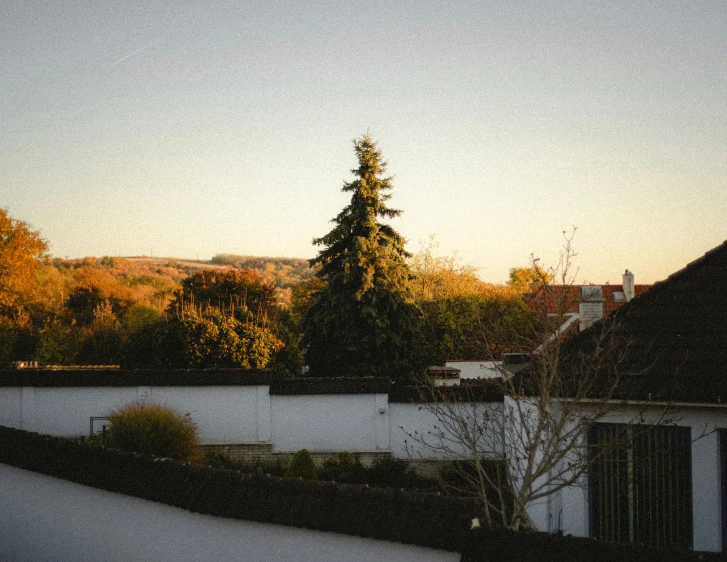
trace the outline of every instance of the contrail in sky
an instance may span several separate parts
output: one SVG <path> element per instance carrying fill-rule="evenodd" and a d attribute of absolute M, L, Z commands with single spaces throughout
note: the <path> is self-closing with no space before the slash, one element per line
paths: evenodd
<path fill-rule="evenodd" d="M 145 50 L 155 44 L 158 41 L 154 41 L 126 55 L 114 62 L 110 65 L 112 67 L 139 53 Z"/>

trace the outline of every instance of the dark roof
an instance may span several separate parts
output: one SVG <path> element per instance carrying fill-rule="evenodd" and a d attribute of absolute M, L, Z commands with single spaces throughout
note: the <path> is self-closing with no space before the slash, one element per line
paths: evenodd
<path fill-rule="evenodd" d="M 140 386 L 224 386 L 269 385 L 273 379 L 273 372 L 265 369 L 192 369 L 164 370 L 142 369 L 136 370 L 114 369 L 78 369 L 74 370 L 38 369 L 21 369 L 17 370 L 0 370 L 0 387 L 117 387 Z"/>
<path fill-rule="evenodd" d="M 683 402 L 710 403 L 727 403 L 727 245 L 726 241 L 621 307 L 604 322 L 613 322 L 625 346 L 625 352 L 619 367 L 621 373 L 628 373 L 622 377 L 624 397 L 661 399 Z M 568 345 L 587 349 L 589 338 L 602 329 L 603 323 L 598 323 L 571 340 Z"/>
<path fill-rule="evenodd" d="M 270 388 L 270 395 L 315 395 L 348 394 L 386 394 L 390 391 L 391 383 L 389 377 L 302 377 L 291 379 L 283 379 L 275 381 Z"/>
<path fill-rule="evenodd" d="M 470 379 L 460 385 L 454 386 L 431 387 L 427 386 L 416 386 L 392 387 L 389 396 L 389 403 L 425 403 L 434 401 L 451 403 L 492 402 L 503 402 L 504 396 L 500 383 L 490 379 Z"/>

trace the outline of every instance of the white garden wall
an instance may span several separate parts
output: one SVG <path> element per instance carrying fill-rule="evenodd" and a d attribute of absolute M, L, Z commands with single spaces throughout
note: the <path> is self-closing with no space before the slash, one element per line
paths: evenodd
<path fill-rule="evenodd" d="M 389 429 L 390 418 L 389 413 L 388 394 L 349 394 L 327 395 L 274 395 L 271 400 L 272 440 L 275 451 L 295 451 L 304 448 L 314 451 L 388 451 L 390 446 Z"/>
<path fill-rule="evenodd" d="M 111 410 L 132 402 L 156 402 L 176 408 L 180 412 L 189 414 L 198 427 L 202 441 L 208 444 L 232 444 L 270 440 L 270 398 L 266 387 L 248 386 L 230 386 L 198 387 L 0 387 L 0 425 L 62 437 L 78 437 L 89 434 L 91 417 L 102 417 Z"/>
<path fill-rule="evenodd" d="M 270 444 L 274 452 L 294 452 L 303 448 L 316 452 L 390 452 L 395 459 L 443 459 L 443 455 L 412 442 L 406 432 L 423 434 L 436 433 L 436 417 L 424 404 L 390 403 L 388 393 L 345 394 L 297 394 L 271 395 L 268 385 L 220 386 L 52 387 L 0 387 L 0 425 L 62 437 L 75 438 L 90 434 L 90 417 L 101 417 L 114 408 L 133 402 L 154 402 L 171 406 L 183 413 L 188 413 L 197 426 L 202 443 L 208 445 L 238 445 L 260 443 Z M 496 404 L 480 404 L 477 411 L 481 414 L 488 408 L 492 413 L 500 406 Z M 501 453 L 493 449 L 493 457 Z"/>
<path fill-rule="evenodd" d="M 234 386 L 224 387 L 157 387 L 151 389 L 150 400 L 156 402 L 173 406 L 182 412 L 188 413 L 197 425 L 201 440 L 208 444 L 221 444 L 252 443 L 258 441 L 267 442 L 270 438 L 270 396 L 266 387 L 250 386 L 238 387 Z"/>
<path fill-rule="evenodd" d="M 233 520 L 187 512 L 181 509 L 88 487 L 0 464 L 0 488 L 2 495 L 0 506 L 0 559 L 16 562 L 76 562 L 80 561 L 129 562 L 178 562 L 212 560 L 218 562 L 248 560 L 259 562 L 322 562 L 388 560 L 419 562 L 456 562 L 461 556 L 455 553 L 389 542 L 259 523 Z"/>
<path fill-rule="evenodd" d="M 393 457 L 403 459 L 440 460 L 452 459 L 437 447 L 442 436 L 446 441 L 446 445 L 456 453 L 465 455 L 469 454 L 464 447 L 458 448 L 451 442 L 452 434 L 444 429 L 434 410 L 435 406 L 424 403 L 392 403 L 391 408 L 391 451 Z M 468 403 L 458 405 L 467 410 L 466 414 L 459 414 L 463 420 L 466 415 L 476 416 L 480 424 L 486 414 L 499 415 L 502 405 L 497 403 L 479 403 L 475 405 Z M 500 458 L 502 454 L 501 441 L 498 435 L 497 424 L 493 424 L 489 429 L 487 436 L 483 439 L 481 451 L 492 458 Z M 423 436 L 427 443 L 434 444 L 433 448 L 412 437 L 416 436 Z"/>
<path fill-rule="evenodd" d="M 22 387 L 8 387 L 0 388 L 0 425 L 21 429 L 22 419 Z"/>

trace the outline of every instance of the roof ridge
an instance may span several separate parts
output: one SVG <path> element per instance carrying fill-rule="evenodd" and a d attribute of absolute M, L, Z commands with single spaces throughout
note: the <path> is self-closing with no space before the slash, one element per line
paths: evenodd
<path fill-rule="evenodd" d="M 660 294 L 664 287 L 669 287 L 672 283 L 688 273 L 691 273 L 695 268 L 700 266 L 714 255 L 722 251 L 727 251 L 727 239 L 724 242 L 709 250 L 703 255 L 696 259 L 690 262 L 684 267 L 669 275 L 666 279 L 653 283 L 649 289 L 638 295 L 635 294 L 632 299 L 621 306 L 611 311 L 605 318 L 619 315 L 622 319 L 624 314 L 630 314 L 634 305 L 638 306 L 645 300 L 647 301 Z M 592 326 L 599 323 L 597 322 L 576 336 L 575 339 L 582 334 L 596 329 Z"/>
<path fill-rule="evenodd" d="M 682 268 L 671 274 L 665 279 L 654 283 L 651 290 L 658 289 L 668 282 L 678 278 L 693 270 L 695 268 L 700 266 L 714 255 L 722 251 L 727 251 L 727 239 L 724 242 L 706 252 L 701 256 L 690 262 Z"/>
<path fill-rule="evenodd" d="M 640 304 L 644 297 L 648 300 L 659 294 L 665 286 L 669 287 L 671 283 L 685 275 L 692 272 L 695 268 L 700 266 L 715 254 L 721 251 L 727 251 L 727 239 L 724 242 L 709 250 L 703 255 L 690 262 L 682 268 L 671 274 L 665 279 L 656 282 L 651 285 L 651 288 L 638 295 L 635 295 L 631 300 L 615 310 L 611 313 L 625 314 L 629 313 L 635 300 Z"/>

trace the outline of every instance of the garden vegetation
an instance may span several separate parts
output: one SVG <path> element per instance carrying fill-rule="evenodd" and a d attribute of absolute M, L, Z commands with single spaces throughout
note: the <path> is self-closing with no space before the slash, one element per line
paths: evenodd
<path fill-rule="evenodd" d="M 123 451 L 133 452 L 182 461 L 195 461 L 200 459 L 201 455 L 196 427 L 189 417 L 181 414 L 172 408 L 158 404 L 140 404 L 132 403 L 112 411 L 108 416 L 110 428 L 106 437 L 106 446 Z"/>

